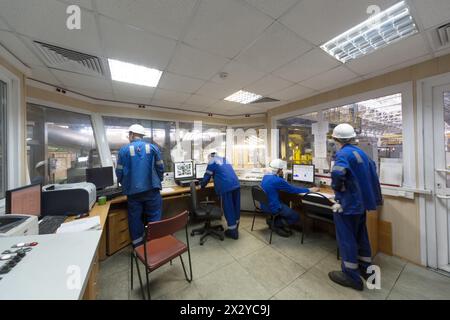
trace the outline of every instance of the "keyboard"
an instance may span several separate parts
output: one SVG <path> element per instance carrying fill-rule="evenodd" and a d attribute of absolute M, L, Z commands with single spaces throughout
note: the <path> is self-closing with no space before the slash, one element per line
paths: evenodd
<path fill-rule="evenodd" d="M 65 221 L 67 217 L 65 216 L 45 216 L 39 223 L 39 234 L 41 235 L 50 234 L 54 234 L 56 231 L 60 226 Z"/>
<path fill-rule="evenodd" d="M 117 197 L 122 195 L 122 188 L 120 187 L 117 188 L 107 189 L 97 191 L 97 197 L 101 197 L 104 196 L 108 199 L 106 200 L 110 200 Z"/>

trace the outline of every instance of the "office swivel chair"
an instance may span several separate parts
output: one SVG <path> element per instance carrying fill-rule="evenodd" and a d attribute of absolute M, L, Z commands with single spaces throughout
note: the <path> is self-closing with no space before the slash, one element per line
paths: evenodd
<path fill-rule="evenodd" d="M 314 220 L 319 220 L 334 225 L 334 214 L 332 207 L 334 204 L 330 199 L 319 193 L 308 193 L 302 197 L 302 205 L 303 209 L 304 217 Z M 301 244 L 303 244 L 305 235 L 307 231 L 306 224 L 306 219 L 302 219 L 302 231 Z M 339 259 L 339 248 L 337 248 L 337 259 Z"/>
<path fill-rule="evenodd" d="M 194 219 L 200 221 L 204 221 L 204 227 L 192 230 L 191 236 L 202 235 L 200 239 L 200 245 L 202 245 L 206 242 L 206 238 L 211 235 L 223 241 L 224 239 L 224 229 L 222 225 L 217 225 L 213 226 L 211 221 L 221 220 L 222 214 L 222 209 L 215 205 L 215 201 L 202 201 L 198 202 L 198 199 L 196 185 L 193 180 L 190 185 L 191 196 L 192 212 Z"/>
<path fill-rule="evenodd" d="M 279 214 L 274 215 L 266 212 L 262 210 L 262 206 L 263 204 L 268 207 L 269 205 L 269 201 L 267 195 L 263 189 L 259 186 L 253 186 L 252 189 L 252 193 L 253 203 L 255 208 L 255 212 L 253 218 L 252 226 L 251 231 L 253 231 L 254 227 L 255 219 L 257 214 L 261 214 L 269 216 L 271 233 L 270 234 L 269 244 L 271 244 L 275 221 L 279 215 Z"/>

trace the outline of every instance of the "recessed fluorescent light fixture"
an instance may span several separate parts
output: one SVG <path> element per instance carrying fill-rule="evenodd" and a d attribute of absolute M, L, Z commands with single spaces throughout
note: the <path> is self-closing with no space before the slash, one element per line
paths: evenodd
<path fill-rule="evenodd" d="M 155 69 L 116 60 L 108 59 L 112 80 L 134 84 L 139 85 L 151 87 L 156 87 L 158 84 L 162 74 L 162 71 Z"/>
<path fill-rule="evenodd" d="M 224 99 L 224 100 L 244 104 L 248 104 L 258 100 L 262 98 L 262 96 L 257 94 L 241 90 L 237 92 Z"/>
<path fill-rule="evenodd" d="M 417 27 L 405 1 L 402 1 L 375 15 L 358 25 L 338 36 L 321 46 L 322 49 L 338 60 L 344 63 L 350 60 L 355 59 L 373 52 L 374 51 L 412 35 L 418 33 Z"/>

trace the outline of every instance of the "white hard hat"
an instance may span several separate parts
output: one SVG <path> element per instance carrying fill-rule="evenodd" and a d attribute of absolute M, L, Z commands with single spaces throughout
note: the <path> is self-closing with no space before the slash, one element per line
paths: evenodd
<path fill-rule="evenodd" d="M 145 130 L 143 126 L 138 124 L 132 124 L 134 125 L 130 126 L 128 132 L 130 132 L 144 136 L 145 134 Z"/>
<path fill-rule="evenodd" d="M 217 149 L 213 148 L 212 147 L 209 151 L 210 156 L 212 154 L 217 154 L 217 152 L 218 154 Z"/>
<path fill-rule="evenodd" d="M 287 167 L 287 162 L 283 160 L 279 159 L 275 159 L 270 162 L 269 167 L 273 169 L 286 169 Z"/>
<path fill-rule="evenodd" d="M 342 124 L 341 124 L 335 127 L 332 137 L 336 139 L 351 139 L 356 137 L 356 134 L 354 128 L 350 125 L 346 123 Z"/>
<path fill-rule="evenodd" d="M 39 162 L 35 165 L 35 169 L 37 169 L 45 165 L 46 165 L 47 161 L 43 160 L 45 161 L 41 161 Z"/>

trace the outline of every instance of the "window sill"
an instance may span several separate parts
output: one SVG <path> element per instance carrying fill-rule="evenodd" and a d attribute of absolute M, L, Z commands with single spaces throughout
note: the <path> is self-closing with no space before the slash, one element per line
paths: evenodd
<path fill-rule="evenodd" d="M 384 195 L 396 197 L 399 197 L 413 200 L 415 198 L 415 194 L 423 194 L 428 195 L 433 194 L 431 190 L 420 189 L 405 187 L 400 187 L 388 186 L 382 185 L 381 187 L 383 196 Z"/>

